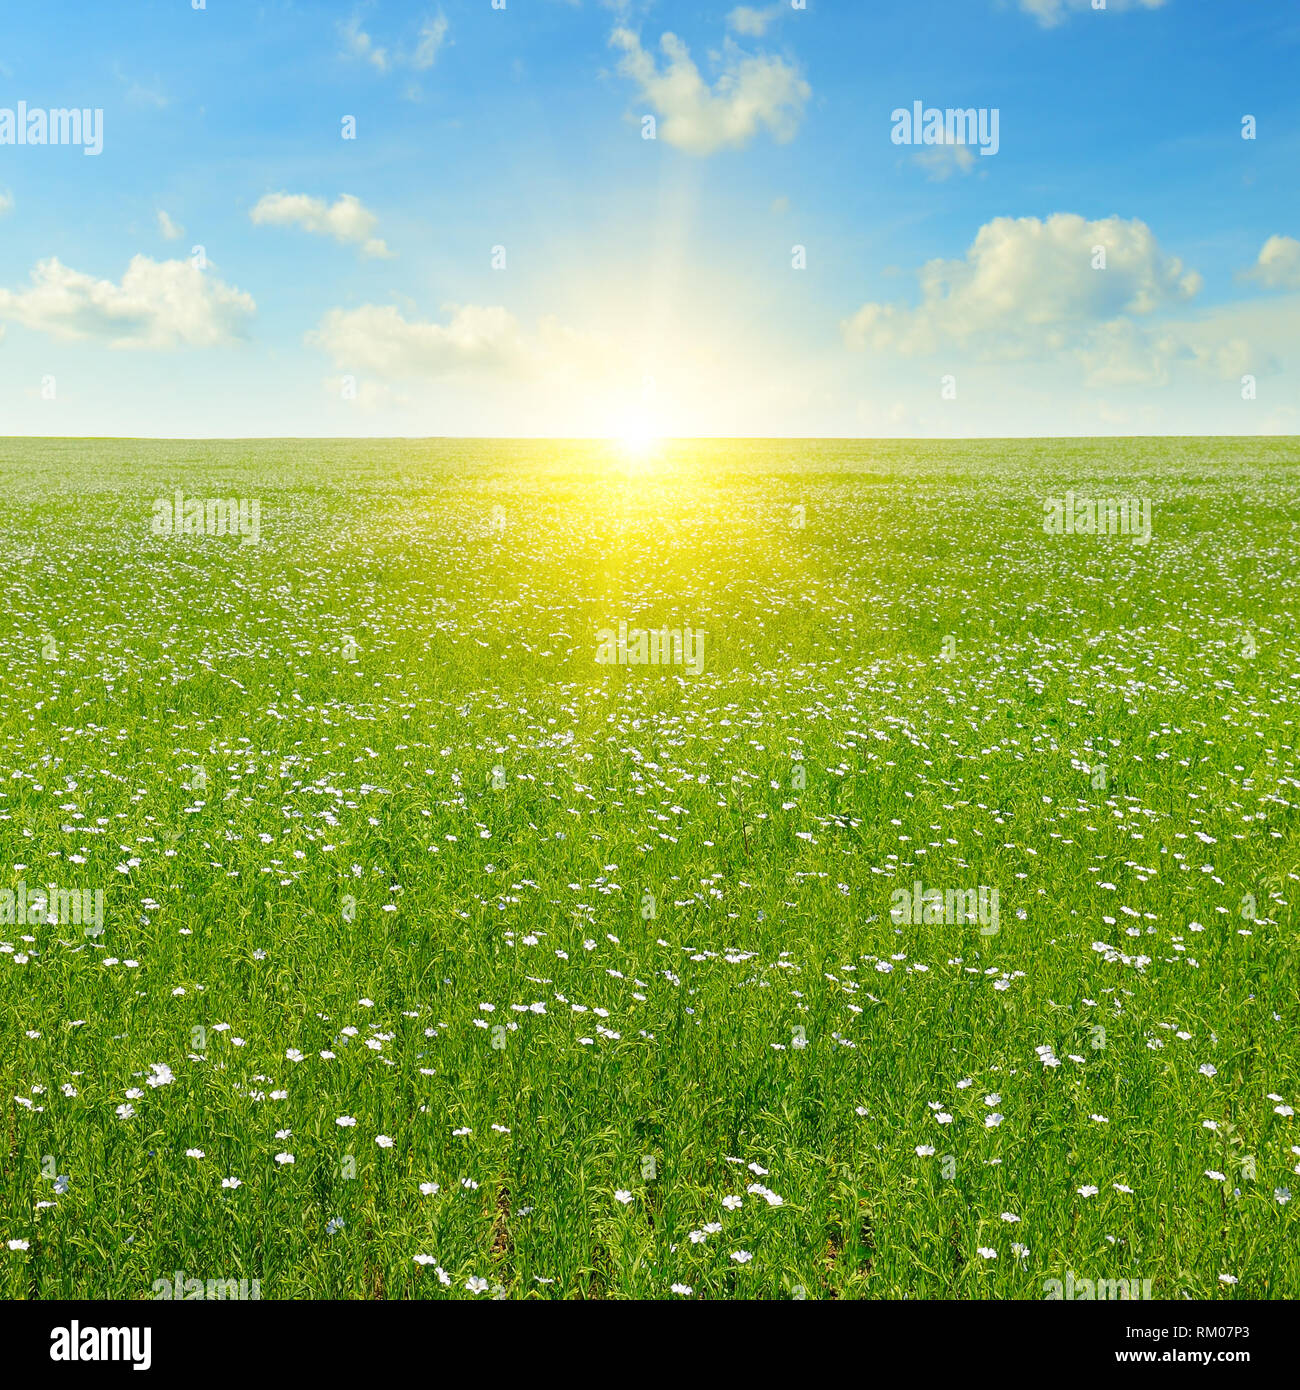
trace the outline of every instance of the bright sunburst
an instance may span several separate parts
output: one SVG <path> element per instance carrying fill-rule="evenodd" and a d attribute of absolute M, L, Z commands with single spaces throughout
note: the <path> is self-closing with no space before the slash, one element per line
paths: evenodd
<path fill-rule="evenodd" d="M 624 420 L 613 433 L 611 440 L 625 461 L 637 466 L 645 466 L 655 459 L 662 447 L 662 439 L 652 422 L 642 416 Z"/>

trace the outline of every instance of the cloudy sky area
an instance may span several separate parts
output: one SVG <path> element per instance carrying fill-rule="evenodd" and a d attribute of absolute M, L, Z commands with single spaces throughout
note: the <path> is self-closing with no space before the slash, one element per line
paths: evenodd
<path fill-rule="evenodd" d="M 1300 9 L 1292 0 L 1107 0 L 952 0 L 687 3 L 682 0 L 437 0 L 432 3 L 134 3 L 81 7 L 65 24 L 40 7 L 11 8 L 0 44 L 0 108 L 102 107 L 104 151 L 0 144 L 0 434 L 215 436 L 660 434 L 890 436 L 1296 432 L 1300 419 Z M 892 111 L 924 106 L 998 109 L 1000 148 L 894 144 Z"/>

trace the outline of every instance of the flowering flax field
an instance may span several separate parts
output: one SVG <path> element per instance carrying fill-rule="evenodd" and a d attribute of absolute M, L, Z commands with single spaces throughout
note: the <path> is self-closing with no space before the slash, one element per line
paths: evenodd
<path fill-rule="evenodd" d="M 1300 446 L 1261 438 L 936 442 L 743 441 L 668 444 L 652 465 L 598 442 L 11 440 L 0 444 L 5 680 L 0 686 L 0 1296 L 146 1299 L 173 1296 L 175 1279 L 245 1280 L 263 1298 L 1044 1298 L 1069 1279 L 1148 1281 L 1153 1299 L 1300 1296 L 1297 998 L 1297 540 Z M 181 499 L 237 499 L 225 534 L 158 522 Z M 1074 523 L 1118 498 L 1105 534 Z"/>

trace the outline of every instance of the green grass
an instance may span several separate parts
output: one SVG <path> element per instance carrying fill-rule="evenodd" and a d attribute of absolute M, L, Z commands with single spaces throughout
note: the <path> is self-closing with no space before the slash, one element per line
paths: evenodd
<path fill-rule="evenodd" d="M 680 445 L 640 474 L 596 443 L 0 441 L 4 609 L 0 695 L 0 883 L 103 889 L 104 934 L 69 925 L 0 925 L 0 1297 L 147 1297 L 160 1277 L 259 1278 L 262 1298 L 468 1297 L 471 1276 L 505 1297 L 739 1297 L 1041 1298 L 1048 1278 L 1148 1278 L 1155 1297 L 1300 1297 L 1294 1185 L 1300 1069 L 1296 921 L 1299 447 L 1294 441 L 1185 439 L 895 443 L 777 441 Z M 260 543 L 151 535 L 151 503 L 174 490 L 260 501 Z M 620 623 L 705 629 L 705 671 L 596 665 L 596 631 Z M 1043 499 L 1066 493 L 1152 499 L 1153 540 L 1044 534 Z M 892 922 L 890 892 L 919 878 L 929 887 L 996 886 L 1001 928 Z"/>

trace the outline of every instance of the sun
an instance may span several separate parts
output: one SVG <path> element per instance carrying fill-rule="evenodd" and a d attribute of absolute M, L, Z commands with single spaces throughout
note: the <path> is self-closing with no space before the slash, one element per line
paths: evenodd
<path fill-rule="evenodd" d="M 610 442 L 629 465 L 643 467 L 652 462 L 658 455 L 662 446 L 662 438 L 653 421 L 644 415 L 634 415 L 619 421 L 610 433 Z"/>

